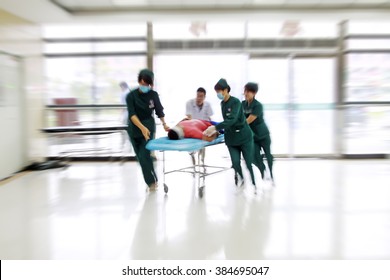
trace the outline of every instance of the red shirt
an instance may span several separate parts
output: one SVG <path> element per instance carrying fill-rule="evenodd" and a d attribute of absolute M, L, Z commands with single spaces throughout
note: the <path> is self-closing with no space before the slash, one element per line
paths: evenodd
<path fill-rule="evenodd" d="M 179 123 L 179 126 L 182 127 L 184 134 L 184 138 L 191 138 L 202 139 L 203 135 L 203 131 L 207 129 L 208 127 L 212 125 L 209 121 L 205 120 L 192 119 L 190 120 L 184 120 Z"/>

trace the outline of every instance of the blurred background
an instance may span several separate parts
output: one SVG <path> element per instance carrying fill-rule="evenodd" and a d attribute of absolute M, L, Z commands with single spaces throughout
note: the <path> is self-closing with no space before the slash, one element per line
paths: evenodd
<path fill-rule="evenodd" d="M 207 99 L 212 105 L 215 113 L 213 120 L 221 120 L 219 105 L 213 87 L 220 77 L 226 78 L 232 88 L 231 94 L 243 100 L 243 85 L 249 81 L 260 83 L 257 99 L 264 104 L 265 118 L 271 132 L 273 153 L 276 157 L 357 158 L 386 158 L 390 153 L 390 30 L 390 1 L 378 0 L 346 0 L 336 1 L 314 0 L 230 0 L 198 1 L 176 0 L 163 1 L 153 0 L 94 0 L 84 1 L 62 0 L 32 0 L 28 1 L 0 0 L 0 154 L 0 179 L 8 176 L 32 162 L 58 156 L 62 144 L 90 145 L 84 140 L 74 140 L 59 144 L 40 130 L 45 127 L 70 126 L 91 123 L 119 124 L 124 105 L 121 104 L 119 82 L 126 81 L 132 89 L 137 86 L 137 75 L 140 69 L 148 67 L 155 72 L 155 89 L 159 92 L 170 126 L 176 123 L 185 115 L 185 101 L 195 97 L 197 87 L 204 87 L 207 91 Z M 120 142 L 120 134 L 113 139 L 103 141 Z M 130 148 L 126 155 L 133 156 Z"/>

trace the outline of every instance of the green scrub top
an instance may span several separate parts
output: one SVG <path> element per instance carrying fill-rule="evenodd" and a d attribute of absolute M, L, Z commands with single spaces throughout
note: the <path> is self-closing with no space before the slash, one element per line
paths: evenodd
<path fill-rule="evenodd" d="M 126 98 L 126 102 L 128 113 L 129 118 L 128 122 L 130 135 L 135 138 L 139 137 L 143 137 L 141 130 L 136 126 L 130 120 L 133 115 L 136 115 L 144 126 L 148 128 L 151 133 L 154 133 L 156 129 L 153 111 L 160 118 L 165 116 L 163 110 L 164 109 L 160 101 L 158 93 L 153 90 L 148 91 L 150 92 L 144 93 L 140 92 L 137 88 L 129 93 Z"/>
<path fill-rule="evenodd" d="M 253 100 L 250 104 L 246 100 L 242 101 L 242 104 L 245 117 L 248 118 L 250 114 L 257 116 L 257 118 L 249 125 L 252 130 L 254 133 L 254 140 L 261 140 L 268 136 L 270 133 L 266 124 L 264 120 L 263 113 L 263 106 L 258 100 L 254 99 Z"/>
<path fill-rule="evenodd" d="M 243 144 L 253 140 L 253 135 L 251 130 L 249 126 L 246 121 L 240 100 L 235 97 L 231 96 L 226 102 L 221 100 L 221 106 L 222 114 L 224 121 L 215 126 L 217 130 L 224 129 L 225 143 L 229 146 L 239 146 Z"/>

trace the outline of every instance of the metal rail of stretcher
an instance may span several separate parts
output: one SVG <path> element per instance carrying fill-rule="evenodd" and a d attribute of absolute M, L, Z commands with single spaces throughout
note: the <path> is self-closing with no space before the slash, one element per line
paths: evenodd
<path fill-rule="evenodd" d="M 164 192 L 167 193 L 169 189 L 165 181 L 165 175 L 176 172 L 191 173 L 193 177 L 197 177 L 198 183 L 198 188 L 199 196 L 202 198 L 205 184 L 205 177 L 218 173 L 222 172 L 231 168 L 232 167 L 226 167 L 207 165 L 203 162 L 201 163 L 199 150 L 212 146 L 224 143 L 224 136 L 220 135 L 217 139 L 210 142 L 204 141 L 197 139 L 170 140 L 166 137 L 161 138 L 152 140 L 149 141 L 146 147 L 150 150 L 155 150 L 159 151 L 163 153 L 163 172 Z M 198 161 L 194 161 L 192 166 L 185 167 L 177 169 L 166 171 L 165 160 L 165 151 L 176 151 L 193 152 L 197 152 Z M 159 145 L 159 141 L 163 141 L 165 145 Z M 211 168 L 215 171 L 206 171 Z M 190 145 L 195 143 L 197 145 Z"/>

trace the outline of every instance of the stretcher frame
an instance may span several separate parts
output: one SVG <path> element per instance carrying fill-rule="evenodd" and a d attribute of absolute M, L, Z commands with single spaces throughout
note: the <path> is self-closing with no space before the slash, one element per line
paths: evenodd
<path fill-rule="evenodd" d="M 166 137 L 150 140 L 147 145 L 146 148 L 152 151 L 157 151 L 162 152 L 163 164 L 163 178 L 164 192 L 168 193 L 169 188 L 165 181 L 165 176 L 172 173 L 179 172 L 192 174 L 197 180 L 198 191 L 199 197 L 203 197 L 205 184 L 205 178 L 210 175 L 216 174 L 227 170 L 232 167 L 227 167 L 211 165 L 206 165 L 202 159 L 201 161 L 201 151 L 206 148 L 224 143 L 224 135 L 219 135 L 218 138 L 210 142 L 197 139 L 191 139 L 191 141 L 196 141 L 197 145 L 192 147 L 188 146 L 189 147 L 185 148 L 181 145 L 181 149 L 175 149 L 171 147 L 167 149 L 159 148 L 155 145 L 156 141 L 164 140 L 165 143 L 169 143 L 174 146 L 176 145 L 180 146 L 183 142 L 188 140 L 187 139 L 177 140 L 170 140 Z M 193 165 L 181 168 L 169 170 L 168 172 L 166 169 L 166 162 L 165 153 L 166 151 L 189 152 L 192 158 Z M 194 153 L 198 154 L 197 155 L 197 162 L 195 159 Z M 213 169 L 213 171 L 207 170 L 208 169 Z"/>

